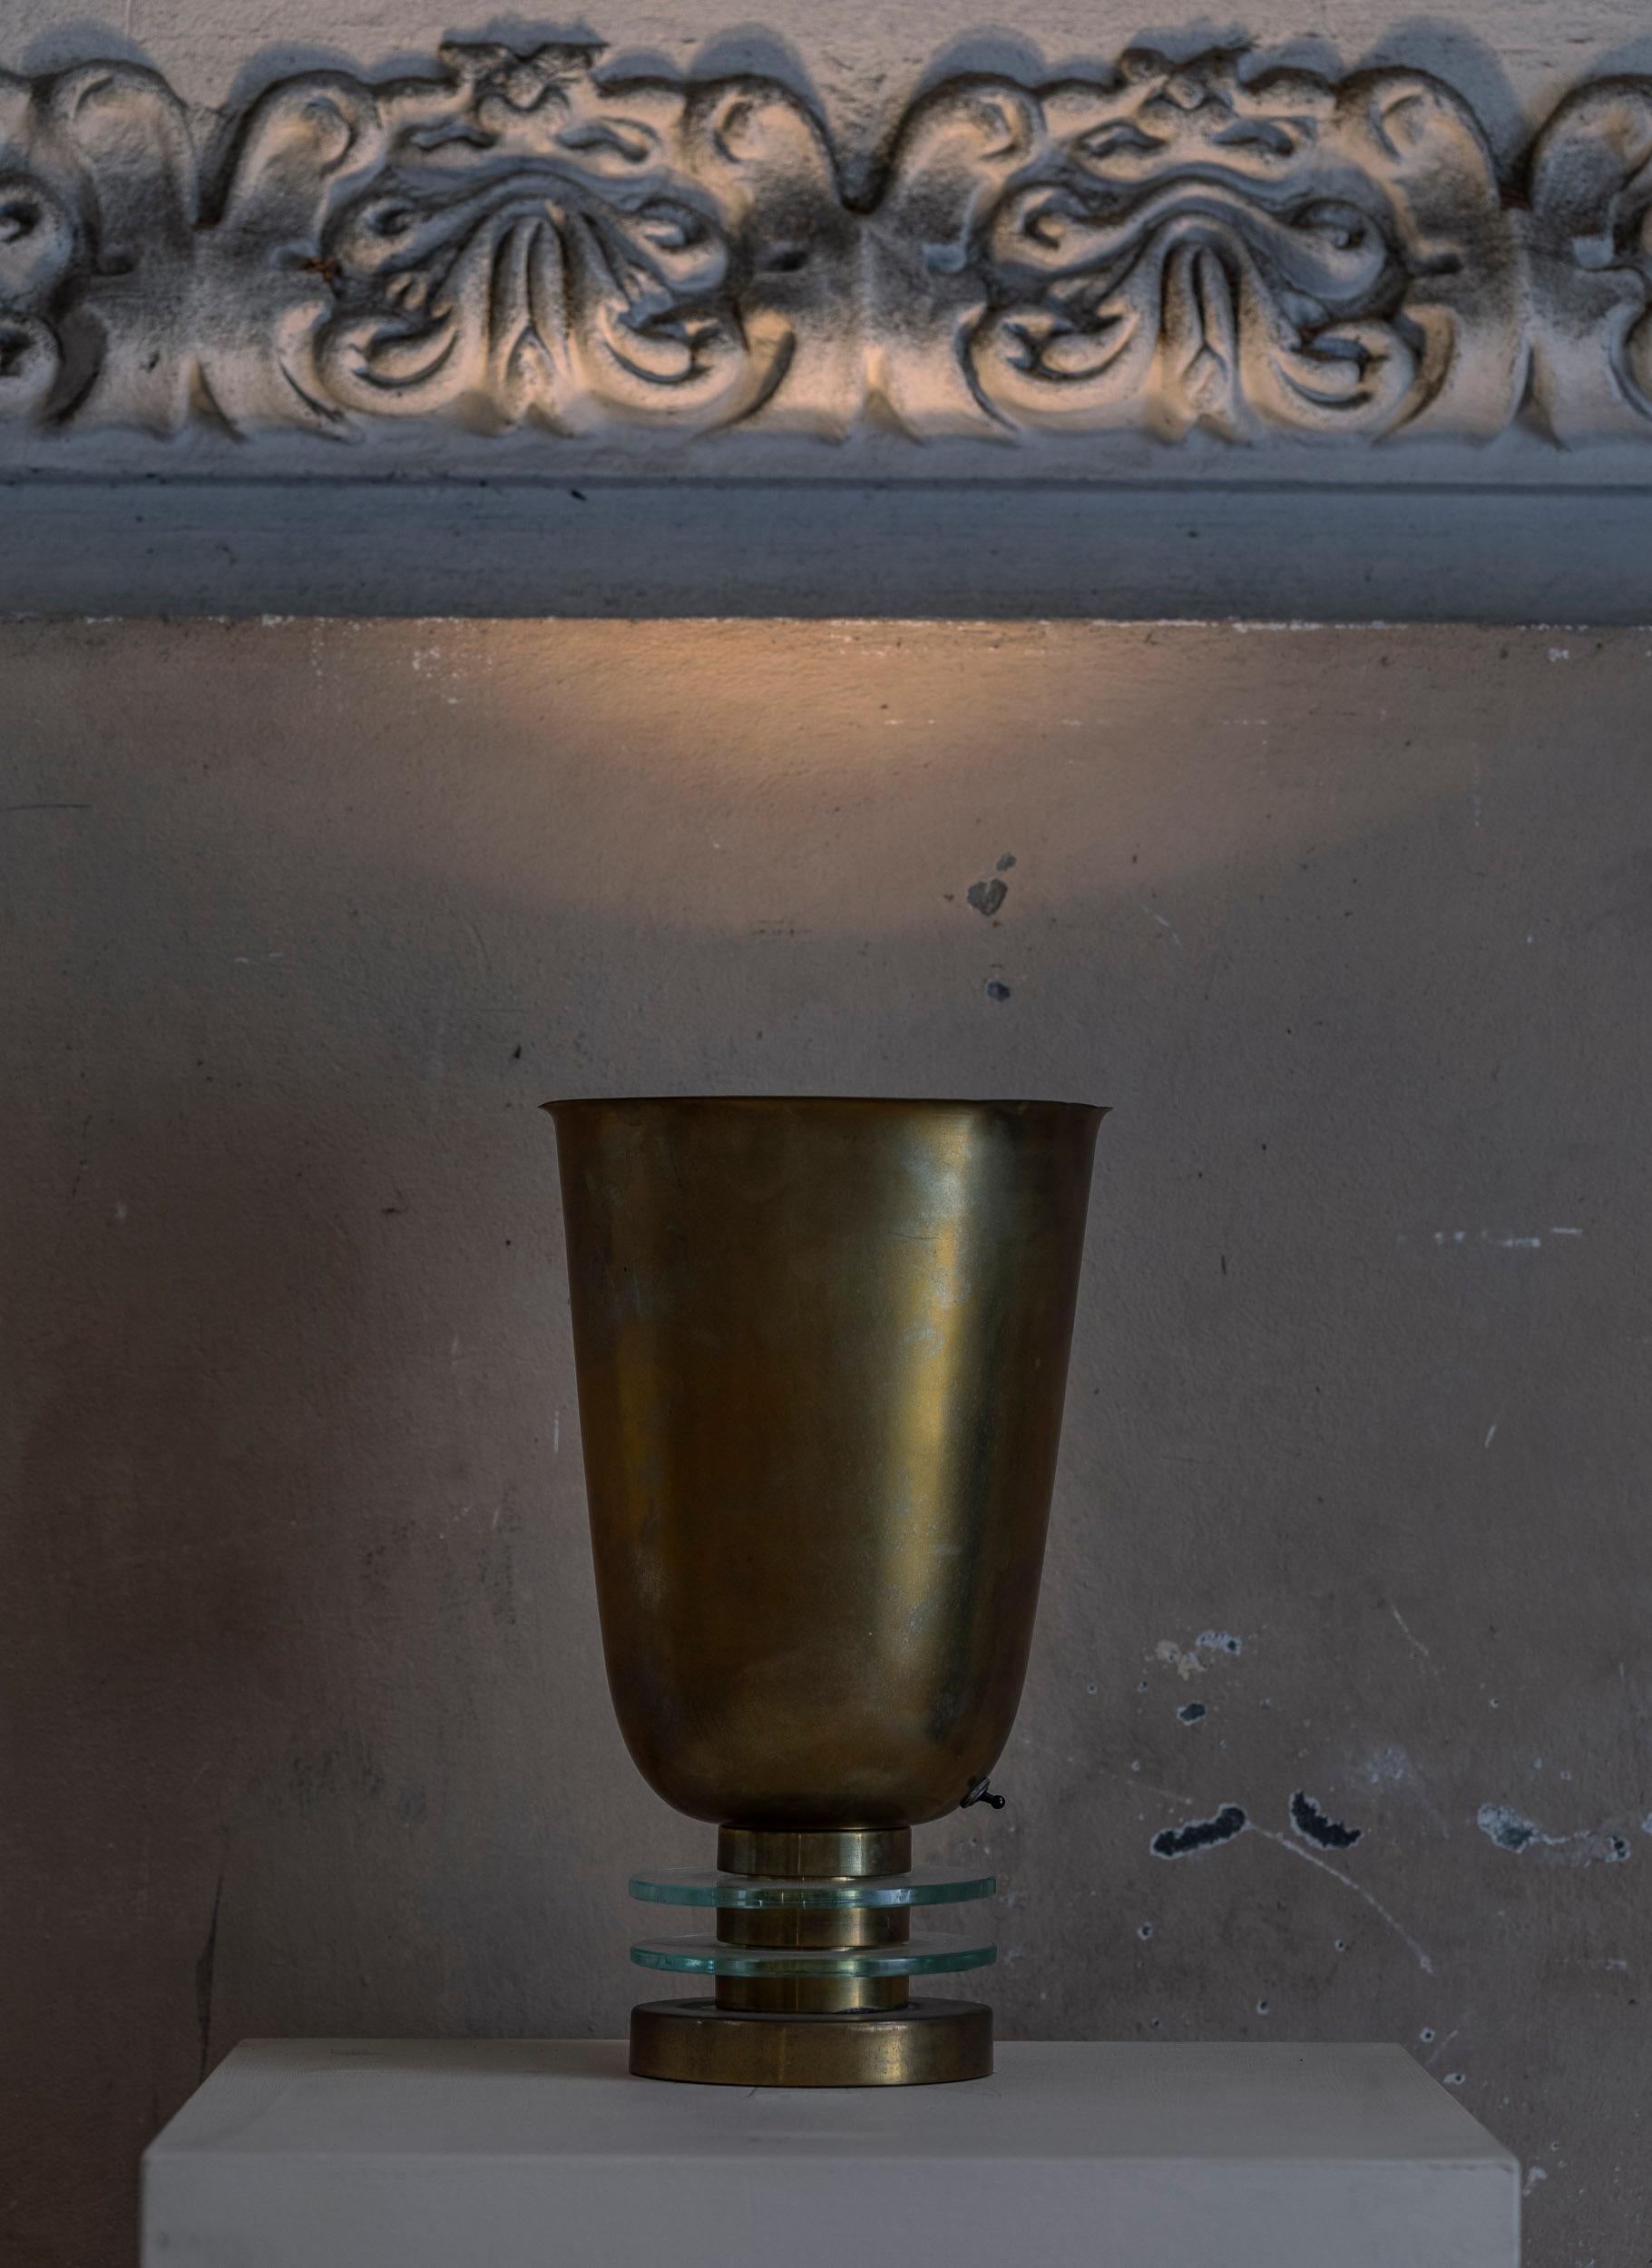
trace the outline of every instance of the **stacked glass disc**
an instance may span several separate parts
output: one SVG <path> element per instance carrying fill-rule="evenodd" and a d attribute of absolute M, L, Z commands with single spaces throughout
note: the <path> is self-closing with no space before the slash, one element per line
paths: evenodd
<path fill-rule="evenodd" d="M 961 1933 L 912 1928 L 914 1910 L 953 1906 L 992 1895 L 995 1878 L 977 1871 L 910 1865 L 910 1831 L 777 1831 L 725 1828 L 720 1832 L 717 1871 L 651 1870 L 631 1877 L 630 1894 L 647 1903 L 694 1909 L 716 1917 L 712 1933 L 651 1938 L 632 1944 L 631 1960 L 644 1968 L 713 1980 L 713 1998 L 643 2004 L 632 2018 L 632 2067 L 651 2076 L 736 2080 L 749 2071 L 752 2053 L 794 2064 L 796 2084 L 875 2084 L 891 2056 L 904 2066 L 935 2059 L 934 2077 L 970 2076 L 991 2068 L 991 2016 L 970 2002 L 914 1999 L 910 1980 L 984 1967 L 996 1959 L 993 1945 Z M 836 2061 L 845 2067 L 841 2081 L 818 2075 Z"/>

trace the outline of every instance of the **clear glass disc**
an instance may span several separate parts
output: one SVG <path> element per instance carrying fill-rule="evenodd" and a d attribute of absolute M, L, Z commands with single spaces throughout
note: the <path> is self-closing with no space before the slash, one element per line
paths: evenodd
<path fill-rule="evenodd" d="M 649 1869 L 630 1877 L 630 1892 L 634 1899 L 671 1905 L 738 1909 L 808 1911 L 893 1908 L 945 1904 L 987 1898 L 995 1892 L 995 1877 L 973 1871 L 931 1866 L 892 1876 L 804 1880 L 748 1876 L 709 1871 Z"/>
<path fill-rule="evenodd" d="M 674 1972 L 743 1978 L 875 1979 L 958 1971 L 992 1964 L 996 1957 L 996 1947 L 930 1932 L 883 1946 L 835 1949 L 739 1946 L 709 1937 L 690 1936 L 632 1944 L 630 1958 L 640 1966 Z"/>

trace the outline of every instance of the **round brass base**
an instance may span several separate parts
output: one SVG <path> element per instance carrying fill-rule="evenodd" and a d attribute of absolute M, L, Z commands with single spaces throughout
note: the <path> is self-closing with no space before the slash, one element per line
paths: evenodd
<path fill-rule="evenodd" d="M 629 2068 L 635 2076 L 702 2084 L 800 2087 L 932 2084 L 984 2077 L 992 2070 L 992 2010 L 984 2004 L 952 1999 L 912 1999 L 900 2009 L 848 2014 L 759 2012 L 720 2009 L 710 1999 L 689 1999 L 639 2004 L 631 2012 Z"/>

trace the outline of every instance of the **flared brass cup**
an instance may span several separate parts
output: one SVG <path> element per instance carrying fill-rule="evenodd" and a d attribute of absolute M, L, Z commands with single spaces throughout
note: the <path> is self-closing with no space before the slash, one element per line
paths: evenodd
<path fill-rule="evenodd" d="M 990 1771 L 1010 1730 L 1024 1676 L 1039 1586 L 1100 1110 L 1060 1103 L 761 1099 L 556 1102 L 582 1441 L 605 1658 L 621 1729 L 643 1777 L 675 1808 L 772 1845 L 782 1830 L 843 1853 L 953 1810 Z M 873 1872 L 851 1854 L 824 1872 Z"/>

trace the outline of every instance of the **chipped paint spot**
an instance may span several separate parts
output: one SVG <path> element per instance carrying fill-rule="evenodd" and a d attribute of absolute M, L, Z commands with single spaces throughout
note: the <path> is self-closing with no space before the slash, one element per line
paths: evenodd
<path fill-rule="evenodd" d="M 1519 1853 L 1540 1837 L 1540 1831 L 1534 1823 L 1522 1818 L 1507 1806 L 1487 1804 L 1481 1806 L 1477 1815 L 1477 1825 L 1502 1850 Z"/>
<path fill-rule="evenodd" d="M 1184 1679 L 1204 1673 L 1209 1665 L 1202 1657 L 1220 1653 L 1234 1657 L 1243 1653 L 1243 1639 L 1228 1632 L 1208 1629 L 1201 1633 L 1185 1651 L 1173 1639 L 1161 1639 L 1155 1647 L 1154 1657 L 1162 1664 L 1175 1668 L 1178 1677 Z"/>
<path fill-rule="evenodd" d="M 1304 1791 L 1298 1790 L 1292 1794 L 1289 1804 L 1289 1816 L 1294 1830 L 1305 1839 L 1323 1849 L 1348 1849 L 1361 1840 L 1364 1831 L 1329 1816 L 1315 1801 Z"/>
<path fill-rule="evenodd" d="M 1197 1854 L 1227 1842 L 1243 1833 L 1249 1823 L 1246 1811 L 1232 1803 L 1224 1804 L 1213 1817 L 1188 1822 L 1179 1826 L 1162 1830 L 1151 1839 L 1150 1848 L 1154 1855 L 1169 1860 Z"/>
<path fill-rule="evenodd" d="M 1575 1864 L 1626 1862 L 1633 1854 L 1627 1838 L 1608 1826 L 1579 1829 L 1568 1834 L 1552 1835 L 1506 1804 L 1483 1804 L 1476 1814 L 1476 1824 L 1500 1850 L 1517 1854 L 1537 1847 L 1560 1854 L 1561 1863 Z"/>

